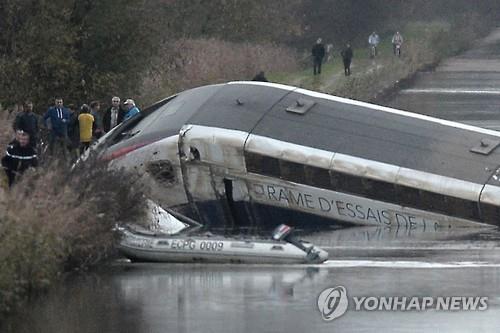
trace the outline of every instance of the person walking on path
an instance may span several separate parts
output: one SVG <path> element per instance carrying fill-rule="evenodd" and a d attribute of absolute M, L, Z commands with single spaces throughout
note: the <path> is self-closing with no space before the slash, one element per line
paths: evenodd
<path fill-rule="evenodd" d="M 22 130 L 28 133 L 30 137 L 30 144 L 32 147 L 36 147 L 38 141 L 39 125 L 39 116 L 33 112 L 33 103 L 30 101 L 26 101 L 24 105 L 24 110 L 16 116 L 13 126 L 14 131 Z"/>
<path fill-rule="evenodd" d="M 397 31 L 392 38 L 393 51 L 394 55 L 396 55 L 400 56 L 401 54 L 401 47 L 403 42 L 403 38 L 401 34 Z"/>
<path fill-rule="evenodd" d="M 83 154 L 84 151 L 89 148 L 93 137 L 94 117 L 90 113 L 90 109 L 88 105 L 83 104 L 80 110 L 80 114 L 78 117 L 79 126 L 80 146 L 80 154 Z"/>
<path fill-rule="evenodd" d="M 64 107 L 62 98 L 58 97 L 55 100 L 55 105 L 49 108 L 45 114 L 43 118 L 44 121 L 47 126 L 50 126 L 49 150 L 51 154 L 54 154 L 54 150 L 57 145 L 58 150 L 62 151 L 64 157 L 66 157 L 67 135 L 67 126 L 69 119 L 70 114 L 67 108 Z M 46 123 L 48 119 L 50 121 L 50 125 Z"/>
<path fill-rule="evenodd" d="M 127 99 L 124 103 L 124 105 L 127 111 L 125 115 L 123 121 L 127 120 L 140 113 L 140 109 L 136 106 L 134 100 L 130 99 Z"/>
<path fill-rule="evenodd" d="M 105 112 L 103 118 L 103 128 L 105 133 L 109 132 L 112 129 L 122 122 L 125 114 L 125 110 L 121 107 L 120 102 L 120 98 L 116 96 L 112 98 L 112 104 Z"/>
<path fill-rule="evenodd" d="M 380 41 L 379 35 L 374 31 L 369 37 L 368 40 L 368 42 L 370 46 L 370 57 L 372 58 L 376 57 L 377 53 L 377 48 Z"/>
<path fill-rule="evenodd" d="M 323 44 L 322 43 L 322 39 L 318 38 L 315 45 L 313 47 L 311 53 L 312 53 L 313 61 L 313 75 L 320 74 L 321 74 L 321 67 L 325 53 L 325 48 Z"/>
<path fill-rule="evenodd" d="M 345 47 L 341 52 L 341 56 L 343 60 L 345 76 L 349 76 L 351 73 L 350 67 L 353 56 L 353 52 L 351 48 L 350 43 L 347 43 Z"/>

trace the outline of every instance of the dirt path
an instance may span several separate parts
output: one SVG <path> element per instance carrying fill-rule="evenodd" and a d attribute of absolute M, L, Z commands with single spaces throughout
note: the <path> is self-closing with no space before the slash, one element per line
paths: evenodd
<path fill-rule="evenodd" d="M 383 68 L 392 66 L 396 63 L 403 61 L 395 57 L 386 46 L 375 59 L 369 59 L 368 50 L 358 49 L 354 50 L 354 55 L 351 67 L 351 76 L 345 76 L 341 57 L 337 56 L 323 65 L 322 74 L 314 76 L 312 66 L 288 79 L 283 81 L 283 83 L 312 90 L 340 96 L 353 97 L 349 89 L 357 89 L 360 83 L 364 82 L 368 85 L 368 80 L 378 80 L 377 84 L 381 86 L 392 86 L 396 79 L 390 76 L 377 76 L 376 72 L 380 72 Z M 371 87 L 364 87 L 367 91 Z M 357 93 L 358 91 L 353 92 L 353 94 Z"/>

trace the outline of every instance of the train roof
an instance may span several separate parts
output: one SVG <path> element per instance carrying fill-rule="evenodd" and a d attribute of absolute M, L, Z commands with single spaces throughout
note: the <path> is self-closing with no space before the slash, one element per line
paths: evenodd
<path fill-rule="evenodd" d="M 136 139 L 153 134 L 164 137 L 175 135 L 184 124 L 189 124 L 243 131 L 249 133 L 299 145 L 343 154 L 482 184 L 486 183 L 500 163 L 500 152 L 495 148 L 500 142 L 500 136 L 498 132 L 376 105 L 333 96 L 284 85 L 251 81 L 253 82 L 234 82 L 197 88 L 183 92 L 164 105 L 159 105 L 158 110 L 144 119 L 148 126 L 143 125 L 143 132 Z"/>

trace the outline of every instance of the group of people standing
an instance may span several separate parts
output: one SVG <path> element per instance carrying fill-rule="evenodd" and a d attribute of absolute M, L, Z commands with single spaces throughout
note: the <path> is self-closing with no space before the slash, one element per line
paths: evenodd
<path fill-rule="evenodd" d="M 321 74 L 321 66 L 327 53 L 320 37 L 312 47 L 311 53 L 313 60 L 313 75 L 317 75 Z M 354 53 L 349 42 L 348 41 L 340 52 L 344 67 L 344 72 L 345 76 L 351 76 L 351 64 Z M 368 42 L 370 46 L 370 57 L 373 58 L 377 56 L 377 50 L 380 39 L 379 35 L 374 31 L 368 38 Z M 393 46 L 393 53 L 399 57 L 401 54 L 401 47 L 403 43 L 403 36 L 397 31 L 393 36 L 391 41 Z"/>
<path fill-rule="evenodd" d="M 321 70 L 322 64 L 326 54 L 325 46 L 323 44 L 321 38 L 318 38 L 315 45 L 312 48 L 311 54 L 313 59 L 313 75 L 317 75 L 321 74 Z M 353 56 L 353 51 L 351 47 L 350 43 L 346 43 L 345 47 L 341 50 L 340 54 L 342 58 L 344 66 L 344 71 L 346 76 L 349 76 L 351 73 L 350 67 Z"/>
<path fill-rule="evenodd" d="M 313 75 L 321 74 L 321 69 L 323 61 L 324 56 L 325 58 L 326 51 L 321 38 L 318 38 L 315 45 L 312 48 L 311 54 L 313 59 Z"/>
<path fill-rule="evenodd" d="M 122 122 L 137 115 L 141 112 L 132 99 L 127 99 L 122 106 L 120 98 L 115 96 L 111 101 L 111 105 L 102 113 L 100 101 L 93 101 L 89 105 L 84 104 L 78 109 L 73 105 L 65 106 L 62 98 L 58 97 L 54 99 L 54 103 L 41 118 L 33 112 L 33 104 L 30 100 L 24 103 L 23 110 L 16 117 L 13 124 L 15 135 L 14 140 L 10 142 L 1 161 L 0 180 L 7 179 L 8 186 L 12 186 L 17 176 L 21 174 L 27 169 L 38 165 L 38 156 L 42 151 L 40 136 L 40 130 L 42 126 L 49 130 L 47 153 L 52 157 L 60 156 L 67 160 L 73 161 L 81 154 L 95 141 Z"/>

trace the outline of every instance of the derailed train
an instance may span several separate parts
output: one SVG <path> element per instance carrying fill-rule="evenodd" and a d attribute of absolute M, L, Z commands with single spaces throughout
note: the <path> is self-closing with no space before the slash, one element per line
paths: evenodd
<path fill-rule="evenodd" d="M 232 82 L 191 89 L 161 101 L 119 126 L 102 138 L 98 145 L 102 150 L 102 158 L 110 160 L 112 167 L 134 168 L 140 172 L 164 205 L 196 219 L 208 226 L 248 226 L 271 227 L 281 223 L 313 227 L 329 224 L 355 224 L 430 228 L 498 225 L 500 213 L 500 153 L 497 148 L 500 143 L 500 133 L 493 131 L 421 115 L 278 84 L 255 82 Z"/>

